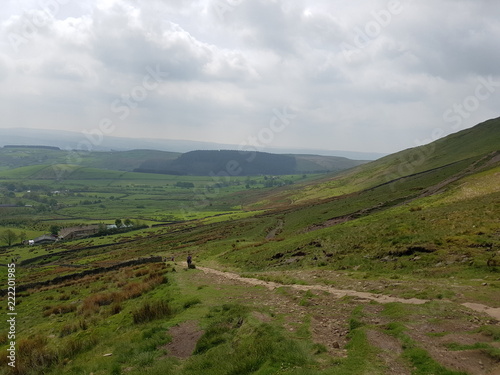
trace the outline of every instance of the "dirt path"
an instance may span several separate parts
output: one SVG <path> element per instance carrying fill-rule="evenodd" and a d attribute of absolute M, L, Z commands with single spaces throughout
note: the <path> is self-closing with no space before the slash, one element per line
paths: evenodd
<path fill-rule="evenodd" d="M 344 290 L 322 285 L 309 285 L 283 284 L 251 278 L 242 277 L 236 273 L 226 272 L 204 267 L 198 267 L 197 268 L 206 273 L 212 273 L 228 279 L 234 280 L 250 284 L 263 286 L 271 290 L 284 286 L 303 291 L 312 290 L 317 290 L 326 292 L 338 298 L 349 296 L 381 303 L 390 303 L 397 302 L 407 304 L 423 304 L 431 300 L 413 298 L 407 299 L 394 297 L 366 292 L 361 292 L 353 290 Z M 487 314 L 497 320 L 500 320 L 500 308 L 492 308 L 485 305 L 474 303 L 464 303 L 461 305 L 475 311 Z"/>

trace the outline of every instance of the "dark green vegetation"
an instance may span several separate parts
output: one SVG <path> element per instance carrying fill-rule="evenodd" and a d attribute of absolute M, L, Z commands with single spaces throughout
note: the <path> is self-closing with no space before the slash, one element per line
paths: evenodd
<path fill-rule="evenodd" d="M 3 208 L 2 226 L 19 234 L 47 230 L 54 224 L 134 219 L 163 225 L 124 233 L 41 246 L 3 247 L 1 264 L 18 257 L 16 277 L 19 288 L 17 307 L 18 374 L 363 374 L 432 374 L 453 375 L 493 373 L 498 370 L 498 313 L 500 306 L 500 122 L 498 118 L 417 149 L 407 150 L 336 175 L 308 177 L 299 176 L 221 177 L 216 181 L 201 177 L 167 176 L 72 167 L 64 180 L 57 180 L 52 169 L 38 165 L 0 172 L 4 203 L 18 206 Z M 203 271 L 203 266 L 243 273 L 245 280 Z M 185 257 L 192 254 L 197 268 L 186 270 Z M 0 338 L 2 350 L 8 346 L 6 325 Z M 147 257 L 152 263 L 132 265 L 129 261 Z M 270 291 L 263 280 L 284 285 Z M 402 298 L 377 302 L 375 295 Z M 411 298 L 425 299 L 419 304 L 402 303 Z M 155 255 L 176 261 L 156 262 Z M 7 300 L 4 296 L 0 312 L 6 312 Z M 6 357 L 0 359 L 6 373 Z M 6 271 L 0 276 L 6 286 Z M 343 294 L 330 288 L 351 291 Z"/>
<path fill-rule="evenodd" d="M 214 176 L 224 177 L 270 175 L 289 175 L 299 173 L 326 172 L 339 171 L 365 163 L 339 157 L 329 157 L 313 155 L 280 155 L 254 151 L 241 151 L 222 150 L 218 151 L 194 151 L 183 154 L 173 161 L 147 160 L 134 171 L 141 172 L 180 175 Z"/>

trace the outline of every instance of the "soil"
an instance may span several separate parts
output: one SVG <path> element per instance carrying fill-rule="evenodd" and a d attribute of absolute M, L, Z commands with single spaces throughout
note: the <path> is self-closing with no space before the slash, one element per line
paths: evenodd
<path fill-rule="evenodd" d="M 380 349 L 378 357 L 385 366 L 386 370 L 385 374 L 390 375 L 411 375 L 411 371 L 405 363 L 399 358 L 403 351 L 399 340 L 380 331 L 371 329 L 367 331 L 367 339 L 370 344 Z"/>
<path fill-rule="evenodd" d="M 167 350 L 168 355 L 179 358 L 187 358 L 192 355 L 198 341 L 200 339 L 204 332 L 200 330 L 196 321 L 187 321 L 171 328 L 168 333 L 172 337 L 172 341 L 163 347 Z"/>

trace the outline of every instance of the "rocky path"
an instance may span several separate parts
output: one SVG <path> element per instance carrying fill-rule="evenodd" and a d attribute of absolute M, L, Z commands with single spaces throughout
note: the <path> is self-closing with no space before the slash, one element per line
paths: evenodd
<path fill-rule="evenodd" d="M 198 283 L 213 285 L 219 290 L 228 288 L 227 299 L 257 307 L 266 311 L 268 307 L 273 314 L 254 312 L 259 319 L 265 321 L 276 316 L 280 317 L 284 329 L 293 334 L 306 325 L 312 341 L 324 346 L 332 358 L 347 358 L 350 326 L 354 311 L 363 311 L 357 318 L 365 327 L 367 343 L 377 351 L 374 360 L 382 366 L 380 371 L 385 375 L 410 375 L 414 370 L 403 354 L 405 350 L 401 340 L 387 333 L 388 324 L 396 321 L 405 326 L 405 335 L 439 364 L 459 373 L 474 375 L 500 375 L 500 361 L 483 349 L 473 347 L 478 344 L 495 349 L 499 344 L 490 335 L 481 333 L 481 328 L 487 326 L 494 327 L 500 318 L 500 309 L 474 303 L 462 303 L 463 308 L 457 309 L 458 304 L 448 303 L 424 306 L 430 300 L 413 298 L 408 299 L 349 289 L 316 284 L 312 285 L 285 284 L 241 276 L 233 272 L 226 272 L 211 268 L 196 266 L 201 272 L 197 273 Z M 404 310 L 405 317 L 385 315 L 385 304 L 395 302 L 415 306 Z M 465 347 L 461 351 L 448 348 L 451 344 Z M 251 286 L 261 286 L 266 289 L 256 289 Z M 354 298 L 341 299 L 346 296 Z"/>
<path fill-rule="evenodd" d="M 253 285 L 258 285 L 263 286 L 271 290 L 284 286 L 303 291 L 312 290 L 324 291 L 330 294 L 336 298 L 341 298 L 346 296 L 350 296 L 362 299 L 383 303 L 390 303 L 397 302 L 407 304 L 423 304 L 430 301 L 429 300 L 414 298 L 407 299 L 372 293 L 349 290 L 338 289 L 323 285 L 309 285 L 287 284 L 287 285 L 269 281 L 265 281 L 253 278 L 243 277 L 235 273 L 221 271 L 204 267 L 196 267 L 200 270 L 206 273 L 211 273 L 229 279 Z M 484 313 L 500 321 L 500 308 L 494 308 L 484 305 L 476 303 L 462 303 L 463 306 L 480 313 Z"/>

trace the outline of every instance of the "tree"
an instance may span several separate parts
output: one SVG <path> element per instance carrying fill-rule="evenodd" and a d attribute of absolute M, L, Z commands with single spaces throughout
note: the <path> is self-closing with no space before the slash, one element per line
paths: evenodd
<path fill-rule="evenodd" d="M 49 231 L 50 229 L 50 231 L 52 235 L 57 236 L 59 231 L 60 231 L 61 228 L 59 226 L 55 225 L 51 225 Z"/>
<path fill-rule="evenodd" d="M 120 219 L 116 219 L 115 222 L 116 227 L 119 228 L 122 226 L 122 220 Z"/>
<path fill-rule="evenodd" d="M 128 218 L 124 220 L 124 225 L 127 227 L 129 227 L 133 224 L 132 221 Z"/>
<path fill-rule="evenodd" d="M 13 242 L 17 239 L 17 234 L 13 231 L 9 229 L 6 230 L 0 233 L 0 239 L 1 239 L 9 245 L 7 246 L 11 246 Z"/>
<path fill-rule="evenodd" d="M 101 222 L 100 224 L 99 222 L 98 229 L 98 234 L 103 235 L 107 234 L 108 232 L 106 224 L 105 224 Z"/>
<path fill-rule="evenodd" d="M 24 231 L 23 231 L 19 234 L 19 238 L 21 242 L 23 242 L 27 240 L 27 233 Z"/>

